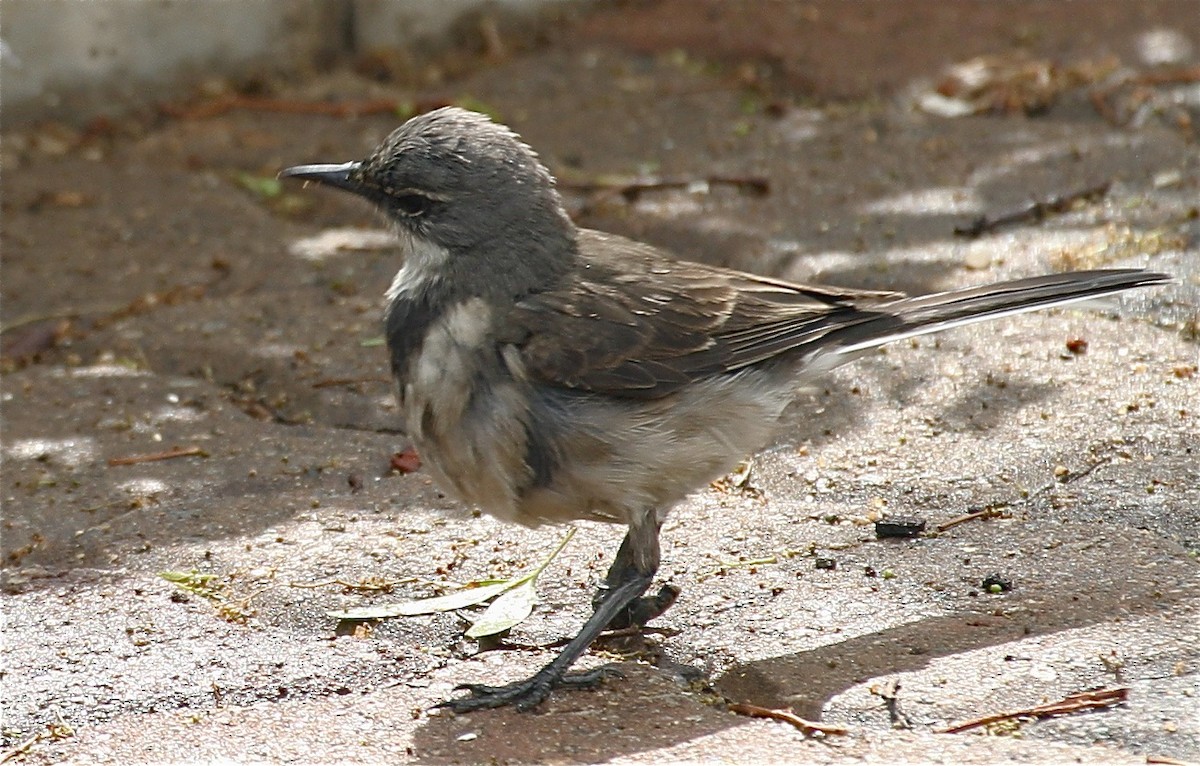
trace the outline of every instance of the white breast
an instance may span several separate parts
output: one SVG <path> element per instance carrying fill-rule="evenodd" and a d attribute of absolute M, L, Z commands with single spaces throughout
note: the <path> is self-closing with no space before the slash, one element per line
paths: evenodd
<path fill-rule="evenodd" d="M 527 400 L 499 357 L 492 334 L 492 309 L 483 299 L 473 298 L 453 306 L 429 328 L 404 385 L 403 406 L 409 433 L 438 484 L 461 500 L 507 520 L 516 521 L 517 486 L 524 482 L 528 470 L 523 460 L 526 440 Z"/>
<path fill-rule="evenodd" d="M 396 226 L 395 230 L 403 263 L 385 294 L 385 301 L 389 305 L 399 296 L 403 294 L 415 295 L 427 288 L 429 283 L 437 278 L 450 255 L 447 250 L 423 238 L 415 236 L 407 228 Z"/>

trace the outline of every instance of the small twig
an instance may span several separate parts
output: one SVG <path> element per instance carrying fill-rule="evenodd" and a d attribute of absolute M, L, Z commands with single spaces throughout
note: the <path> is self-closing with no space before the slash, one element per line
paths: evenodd
<path fill-rule="evenodd" d="M 703 572 L 696 577 L 699 582 L 725 573 L 730 570 L 749 568 L 779 563 L 779 555 L 771 555 L 764 557 L 727 562 L 718 560 L 718 566 L 710 571 Z"/>
<path fill-rule="evenodd" d="M 1113 455 L 1106 455 L 1097 460 L 1085 468 L 1077 472 L 1069 473 L 1058 479 L 1058 483 L 1063 484 L 1067 484 L 1088 476 L 1100 467 L 1111 463 L 1114 457 Z"/>
<path fill-rule="evenodd" d="M 179 119 L 198 120 L 219 116 L 237 109 L 292 114 L 315 115 L 343 118 L 375 114 L 392 114 L 403 115 L 425 111 L 442 106 L 446 106 L 448 102 L 433 100 L 411 103 L 389 99 L 372 99 L 353 101 L 332 102 L 230 94 L 196 105 L 162 104 L 160 108 L 164 114 Z"/>
<path fill-rule="evenodd" d="M 22 316 L 0 326 L 0 334 L 7 333 L 16 328 L 33 323 L 56 319 L 72 319 L 90 314 L 103 313 L 112 313 L 118 311 L 126 305 L 113 303 L 84 307 L 68 308 L 45 313 L 33 313 Z"/>
<path fill-rule="evenodd" d="M 107 463 L 110 467 L 131 465 L 191 456 L 208 457 L 208 452 L 197 446 L 174 448 L 162 452 L 108 459 Z"/>
<path fill-rule="evenodd" d="M 317 589 L 336 585 L 352 591 L 377 592 L 391 592 L 397 585 L 421 582 L 418 577 L 407 577 L 394 580 L 383 580 L 375 581 L 368 579 L 355 582 L 346 581 L 340 578 L 332 579 L 320 582 L 308 583 L 289 581 L 288 586 L 293 588 L 308 589 Z"/>
<path fill-rule="evenodd" d="M 57 722 L 46 724 L 45 730 L 37 732 L 0 755 L 0 765 L 14 759 L 27 754 L 39 743 L 47 740 L 56 741 L 72 737 L 75 735 L 74 729 L 66 721 L 59 710 L 53 709 Z"/>
<path fill-rule="evenodd" d="M 940 533 L 959 525 L 965 523 L 976 520 L 982 520 L 994 518 L 1002 516 L 1007 506 L 1006 502 L 1001 504 L 990 506 L 981 510 L 964 514 L 954 518 L 937 526 L 934 531 Z"/>
<path fill-rule="evenodd" d="M 1184 67 L 1147 72 L 1132 79 L 1134 83 L 1153 86 L 1158 85 L 1190 84 L 1200 82 L 1200 66 Z"/>
<path fill-rule="evenodd" d="M 1110 99 L 1119 89 L 1131 85 L 1151 88 L 1155 86 L 1189 84 L 1200 81 L 1200 67 L 1193 66 L 1149 72 L 1121 79 L 1117 82 L 1106 87 L 1091 90 L 1088 95 L 1091 103 L 1104 120 L 1114 127 L 1125 127 L 1131 120 L 1121 118 L 1111 104 Z"/>
<path fill-rule="evenodd" d="M 1150 764 L 1160 764 L 1166 766 L 1194 766 L 1191 764 L 1165 756 L 1151 755 L 1145 755 L 1145 763 Z"/>
<path fill-rule="evenodd" d="M 1066 212 L 1076 203 L 1081 201 L 1094 202 L 1104 197 L 1111 186 L 1111 181 L 1105 181 L 1074 192 L 1050 197 L 1044 200 L 1035 200 L 1021 208 L 997 215 L 993 217 L 985 215 L 978 217 L 967 226 L 955 226 L 954 235 L 975 238 L 984 233 L 993 231 L 1001 227 L 1030 221 L 1039 222 L 1045 219 L 1048 215 Z"/>
<path fill-rule="evenodd" d="M 631 200 L 646 191 L 688 188 L 698 184 L 714 185 L 727 185 L 761 195 L 767 194 L 771 188 L 768 178 L 756 176 L 713 176 L 691 179 L 670 179 L 658 177 L 646 177 L 626 179 L 559 180 L 558 187 L 587 193 L 606 192 L 617 194 Z"/>
<path fill-rule="evenodd" d="M 1086 467 L 1076 472 L 1069 472 L 1049 483 L 1030 493 L 1021 500 L 1016 502 L 1027 503 L 1059 487 L 1086 477 L 1102 466 L 1110 464 L 1115 456 L 1111 455 L 1105 455 L 1098 458 Z M 941 524 L 935 528 L 935 533 L 940 533 L 966 522 L 1002 517 L 1012 504 L 1007 502 L 998 502 L 978 511 L 970 512 L 954 518 Z"/>
<path fill-rule="evenodd" d="M 952 734 L 995 723 L 1023 718 L 1045 718 L 1088 710 L 1109 708 L 1126 701 L 1128 694 L 1128 687 L 1116 687 L 1116 688 L 1083 692 L 1070 695 L 1059 701 L 1023 709 L 984 716 L 955 724 L 935 731 L 935 732 Z"/>
<path fill-rule="evenodd" d="M 205 285 L 177 285 L 156 293 L 152 292 L 122 303 L 105 303 L 65 308 L 48 312 L 27 314 L 0 326 L 0 334 L 4 334 L 16 328 L 37 322 L 56 319 L 74 319 L 96 314 L 106 315 L 102 321 L 110 321 L 145 313 L 153 308 L 181 303 L 185 300 L 198 300 L 204 297 Z"/>
<path fill-rule="evenodd" d="M 748 703 L 728 703 L 728 711 L 749 717 L 766 718 L 789 723 L 805 734 L 810 734 L 820 733 L 828 735 L 841 735 L 846 734 L 850 731 L 845 727 L 809 721 L 800 717 L 790 710 L 766 708 Z"/>
<path fill-rule="evenodd" d="M 745 568 L 778 563 L 779 559 L 778 555 L 770 555 L 763 557 L 733 561 L 719 561 L 718 571 L 741 568 Z"/>
<path fill-rule="evenodd" d="M 1191 84 L 1200 82 L 1200 65 L 1152 72 L 1141 75 L 1135 80 L 1140 84 L 1151 85 L 1176 84 Z"/>
<path fill-rule="evenodd" d="M 6 751 L 0 757 L 0 764 L 5 763 L 15 758 L 29 753 L 30 750 L 47 736 L 45 732 L 39 731 Z"/>
<path fill-rule="evenodd" d="M 342 386 L 349 386 L 364 383 L 391 383 L 390 379 L 379 376 L 367 376 L 369 377 L 351 378 L 337 378 L 325 379 L 312 383 L 311 387 L 315 389 L 322 388 Z"/>

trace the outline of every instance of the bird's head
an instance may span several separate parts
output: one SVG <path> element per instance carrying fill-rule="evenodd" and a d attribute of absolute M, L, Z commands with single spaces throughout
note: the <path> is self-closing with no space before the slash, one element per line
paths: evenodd
<path fill-rule="evenodd" d="M 567 217 L 549 172 L 516 133 L 481 114 L 456 107 L 447 107 L 416 116 L 391 133 L 371 155 L 364 160 L 337 164 L 300 165 L 282 170 L 280 177 L 312 181 L 352 192 L 373 202 L 398 228 L 400 235 L 411 240 L 410 250 L 436 250 L 460 270 L 558 272 L 558 261 L 573 257 L 576 228 Z"/>

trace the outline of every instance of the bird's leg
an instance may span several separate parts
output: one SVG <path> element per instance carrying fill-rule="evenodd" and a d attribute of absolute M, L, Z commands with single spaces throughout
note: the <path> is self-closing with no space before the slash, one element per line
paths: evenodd
<path fill-rule="evenodd" d="M 654 596 L 643 595 L 635 599 L 613 617 L 606 626 L 605 630 L 620 630 L 633 627 L 642 628 L 651 620 L 659 616 L 674 604 L 680 592 L 679 587 L 672 584 L 664 584 Z M 609 592 L 637 575 L 637 569 L 632 559 L 635 544 L 632 526 L 624 539 L 603 583 L 598 589 L 593 598 L 593 608 L 598 609 L 600 605 L 607 597 Z M 661 527 L 661 522 L 655 522 L 655 539 Z"/>
<path fill-rule="evenodd" d="M 567 670 L 586 651 L 588 647 L 613 621 L 639 602 L 639 598 L 651 584 L 659 564 L 658 526 L 654 509 L 642 513 L 632 522 L 614 564 L 606 578 L 606 586 L 593 601 L 594 612 L 579 632 L 553 660 L 528 679 L 503 686 L 467 684 L 458 687 L 470 691 L 470 696 L 445 701 L 439 705 L 459 713 L 514 704 L 519 711 L 531 709 L 545 699 L 555 686 L 592 686 L 606 675 L 604 669 L 568 675 Z"/>

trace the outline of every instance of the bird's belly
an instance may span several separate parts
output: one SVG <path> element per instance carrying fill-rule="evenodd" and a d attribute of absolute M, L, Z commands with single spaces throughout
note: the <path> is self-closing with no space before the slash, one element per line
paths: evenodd
<path fill-rule="evenodd" d="M 517 486 L 523 482 L 528 472 L 523 460 L 524 428 L 519 413 L 520 403 L 515 391 L 489 391 L 481 402 L 478 397 L 459 412 L 447 413 L 442 397 L 410 388 L 405 400 L 404 411 L 410 434 L 421 458 L 439 487 L 457 499 L 508 521 L 521 521 L 516 507 Z"/>
<path fill-rule="evenodd" d="M 550 481 L 521 493 L 517 510 L 522 518 L 555 521 L 583 518 L 628 523 L 632 516 L 654 508 L 662 515 L 688 494 L 724 474 L 770 441 L 779 416 L 791 398 L 791 386 L 756 373 L 700 380 L 683 391 L 660 400 L 638 401 L 599 397 L 578 397 L 567 406 L 554 407 L 550 416 L 535 411 L 535 423 L 552 434 L 558 459 Z"/>

